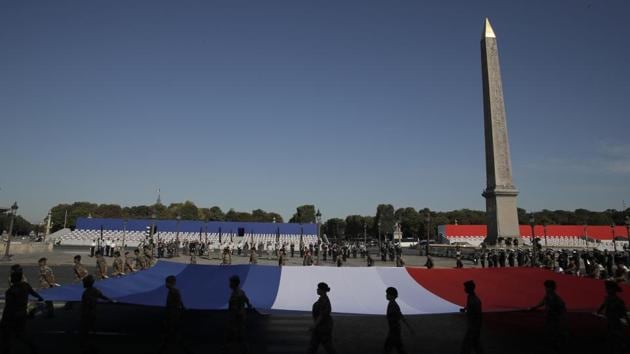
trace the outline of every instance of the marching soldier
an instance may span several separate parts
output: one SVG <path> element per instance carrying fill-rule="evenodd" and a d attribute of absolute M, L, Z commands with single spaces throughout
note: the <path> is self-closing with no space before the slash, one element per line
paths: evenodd
<path fill-rule="evenodd" d="M 225 247 L 222 257 L 222 261 L 221 265 L 231 265 L 231 255 L 229 247 Z"/>
<path fill-rule="evenodd" d="M 91 340 L 90 335 L 95 329 L 96 315 L 96 306 L 99 299 L 102 299 L 109 302 L 115 302 L 101 293 L 101 291 L 93 286 L 95 281 L 91 275 L 87 275 L 83 280 L 84 291 L 82 295 L 80 321 L 80 344 L 84 353 L 94 353 L 95 349 Z"/>
<path fill-rule="evenodd" d="M 253 307 L 245 293 L 240 287 L 240 278 L 236 275 L 229 278 L 229 286 L 232 291 L 230 296 L 228 309 L 229 313 L 229 318 L 227 340 L 228 345 L 236 345 L 240 347 L 240 351 L 244 354 L 247 350 L 247 346 L 245 342 L 245 318 L 246 312 L 245 307 L 252 309 Z"/>
<path fill-rule="evenodd" d="M 81 260 L 81 256 L 77 254 L 74 258 L 74 265 L 73 269 L 75 276 L 75 281 L 82 281 L 88 274 L 88 272 L 86 268 L 82 265 Z"/>
<path fill-rule="evenodd" d="M 627 353 L 626 347 L 624 331 L 622 319 L 625 319 L 626 325 L 630 325 L 630 319 L 628 316 L 626 307 L 624 301 L 616 294 L 622 291 L 621 287 L 614 281 L 606 281 L 605 286 L 607 295 L 603 304 L 597 309 L 597 314 L 603 314 L 607 319 L 607 336 L 606 338 L 608 353 Z"/>
<path fill-rule="evenodd" d="M 38 262 L 40 269 L 40 288 L 49 288 L 59 286 L 61 286 L 57 283 L 56 283 L 54 274 L 51 268 L 47 264 L 47 258 L 43 257 L 38 260 Z"/>
<path fill-rule="evenodd" d="M 482 319 L 482 305 L 480 300 L 475 293 L 475 285 L 474 281 L 470 280 L 464 283 L 465 291 L 467 294 L 467 303 L 465 308 L 460 309 L 460 312 L 466 313 L 467 319 L 467 330 L 462 344 L 461 353 L 463 354 L 472 352 L 473 350 L 477 353 L 483 353 L 483 350 L 481 346 L 480 339 Z"/>
<path fill-rule="evenodd" d="M 175 345 L 180 344 L 183 348 L 185 352 L 190 353 L 190 350 L 182 339 L 182 335 L 181 328 L 183 313 L 185 310 L 180 291 L 176 287 L 176 278 L 173 274 L 165 278 L 165 285 L 168 290 L 166 302 L 166 309 L 164 325 L 164 330 L 161 347 L 159 353 L 166 353 L 173 350 Z"/>
<path fill-rule="evenodd" d="M 114 254 L 113 269 L 112 276 L 118 277 L 119 276 L 125 275 L 124 270 L 124 264 L 119 251 L 115 251 Z"/>
<path fill-rule="evenodd" d="M 23 281 L 23 274 L 21 270 L 10 273 L 10 279 L 11 285 L 5 293 L 5 304 L 0 322 L 0 334 L 2 339 L 0 347 L 3 353 L 10 353 L 13 346 L 13 343 L 16 339 L 21 341 L 29 347 L 31 353 L 35 353 L 36 349 L 34 345 L 29 339 L 25 337 L 25 331 L 27 316 L 27 307 L 29 295 L 36 297 L 40 302 L 45 300 L 36 292 L 32 288 L 29 284 Z"/>
<path fill-rule="evenodd" d="M 99 252 L 96 252 L 96 279 L 99 280 L 106 279 L 108 278 L 107 271 L 107 263 L 101 251 L 97 251 Z"/>
<path fill-rule="evenodd" d="M 256 248 L 254 245 L 251 249 L 250 253 L 249 262 L 251 264 L 257 264 L 258 252 L 257 254 Z"/>
<path fill-rule="evenodd" d="M 565 343 L 567 339 L 568 333 L 566 321 L 566 308 L 565 303 L 561 297 L 556 292 L 556 283 L 552 280 L 546 280 L 544 283 L 546 293 L 543 299 L 536 305 L 528 310 L 533 311 L 540 307 L 544 306 L 546 313 L 545 330 L 549 347 L 555 352 L 558 353 L 563 352 L 563 348 L 567 345 Z"/>
<path fill-rule="evenodd" d="M 398 294 L 397 289 L 393 287 L 388 287 L 386 290 L 386 298 L 389 302 L 387 308 L 388 332 L 384 346 L 384 353 L 390 353 L 394 347 L 399 354 L 402 354 L 406 353 L 403 345 L 401 331 L 401 327 L 400 323 L 401 321 L 405 324 L 409 331 L 413 333 L 412 329 L 402 314 L 399 306 L 396 301 Z"/>
<path fill-rule="evenodd" d="M 140 254 L 140 250 L 136 248 L 134 251 L 135 259 L 135 269 L 138 270 L 143 270 L 147 268 L 146 259 L 144 255 L 145 254 Z"/>
<path fill-rule="evenodd" d="M 312 315 L 315 323 L 310 328 L 311 334 L 311 338 L 307 352 L 308 354 L 312 354 L 316 353 L 320 344 L 324 347 L 326 351 L 330 354 L 336 353 L 332 343 L 332 337 L 333 321 L 331 315 L 331 305 L 327 293 L 331 290 L 326 283 L 320 282 L 317 287 L 317 293 L 319 297 L 318 301 L 313 304 L 312 311 Z"/>
<path fill-rule="evenodd" d="M 133 273 L 134 271 L 134 264 L 133 266 L 134 261 L 134 257 L 130 256 L 128 251 L 125 252 L 125 257 L 124 272 L 129 273 Z"/>

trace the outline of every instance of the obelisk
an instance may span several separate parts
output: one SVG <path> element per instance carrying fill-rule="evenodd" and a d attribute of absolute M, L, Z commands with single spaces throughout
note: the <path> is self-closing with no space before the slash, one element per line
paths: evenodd
<path fill-rule="evenodd" d="M 481 41 L 482 70 L 484 107 L 484 122 L 487 186 L 482 195 L 486 198 L 487 236 L 484 242 L 489 245 L 496 245 L 498 237 L 516 239 L 520 239 L 516 200 L 518 192 L 513 183 L 512 176 L 507 127 L 496 37 L 488 19 L 486 18 Z"/>

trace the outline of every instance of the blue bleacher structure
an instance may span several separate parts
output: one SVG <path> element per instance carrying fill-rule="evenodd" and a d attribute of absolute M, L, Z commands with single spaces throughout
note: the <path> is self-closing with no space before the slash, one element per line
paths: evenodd
<path fill-rule="evenodd" d="M 154 225 L 156 229 L 155 239 L 166 242 L 175 240 L 192 242 L 193 241 L 207 242 L 216 246 L 235 245 L 246 242 L 258 244 L 278 241 L 285 244 L 293 243 L 297 246 L 301 239 L 304 245 L 317 243 L 317 224 L 254 222 L 235 222 L 180 220 L 124 219 L 96 218 L 77 218 L 76 227 L 74 231 L 57 236 L 53 241 L 58 244 L 65 245 L 89 245 L 102 237 L 102 241 L 113 242 L 120 246 L 124 242 L 128 246 L 134 247 L 145 241 L 147 229 Z"/>

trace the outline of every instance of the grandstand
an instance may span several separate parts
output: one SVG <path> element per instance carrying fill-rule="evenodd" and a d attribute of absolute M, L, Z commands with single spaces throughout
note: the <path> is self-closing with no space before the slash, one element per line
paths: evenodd
<path fill-rule="evenodd" d="M 299 245 L 300 239 L 305 245 L 314 244 L 317 240 L 317 224 L 277 223 L 253 222 L 211 222 L 184 220 L 165 220 L 135 219 L 131 220 L 99 218 L 78 218 L 76 224 L 76 229 L 70 232 L 49 235 L 50 239 L 57 244 L 78 246 L 83 245 L 89 245 L 99 240 L 113 242 L 120 246 L 124 242 L 127 246 L 135 247 L 145 240 L 148 228 L 152 226 L 156 227 L 155 241 L 172 241 L 178 239 L 182 242 L 187 241 L 207 242 L 213 249 L 241 243 L 267 244 L 276 242 Z"/>
<path fill-rule="evenodd" d="M 628 232 L 626 226 L 615 226 L 614 229 L 610 226 L 559 225 L 534 225 L 534 238 L 540 238 L 542 246 L 565 248 L 597 248 L 602 250 L 607 249 L 611 251 L 615 249 L 616 246 L 619 251 L 628 245 Z M 456 243 L 467 243 L 474 246 L 479 246 L 481 242 L 485 239 L 487 232 L 486 225 L 438 225 L 438 233 L 442 242 L 451 244 Z M 531 245 L 532 233 L 532 227 L 529 225 L 520 225 L 520 244 L 527 245 Z M 615 239 L 613 244 L 613 234 Z M 545 246 L 545 238 L 547 242 Z"/>

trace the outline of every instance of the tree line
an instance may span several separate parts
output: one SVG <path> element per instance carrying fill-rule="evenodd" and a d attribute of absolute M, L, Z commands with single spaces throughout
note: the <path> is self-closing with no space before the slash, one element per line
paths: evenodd
<path fill-rule="evenodd" d="M 364 234 L 369 238 L 378 237 L 391 237 L 395 229 L 395 224 L 399 224 L 403 237 L 426 237 L 427 228 L 431 229 L 432 239 L 436 234 L 438 225 L 455 223 L 465 225 L 486 223 L 485 211 L 466 209 L 461 209 L 450 211 L 435 211 L 425 208 L 404 207 L 396 209 L 392 204 L 381 204 L 377 206 L 375 215 L 349 215 L 344 218 L 329 218 L 321 223 L 321 232 L 331 238 L 363 238 Z M 116 204 L 99 204 L 87 202 L 75 202 L 71 204 L 58 204 L 51 209 L 52 221 L 52 232 L 59 230 L 65 226 L 74 230 L 77 218 L 84 217 L 142 219 L 175 219 L 179 217 L 183 220 L 264 222 L 285 222 L 279 213 L 257 209 L 249 212 L 230 209 L 225 213 L 219 206 L 199 207 L 189 200 L 181 203 L 143 205 L 122 207 Z M 609 225 L 613 223 L 623 225 L 630 214 L 630 207 L 624 211 L 610 209 L 603 211 L 591 211 L 584 209 L 577 209 L 573 211 L 557 210 L 544 210 L 531 213 L 518 208 L 519 224 L 529 224 L 532 215 L 536 224 L 578 225 Z M 305 204 L 297 207 L 289 222 L 296 223 L 317 223 L 317 213 L 313 204 Z M 18 215 L 14 228 L 21 235 L 36 229 L 37 225 L 32 225 Z M 0 230 L 8 230 L 8 215 L 0 215 Z"/>

